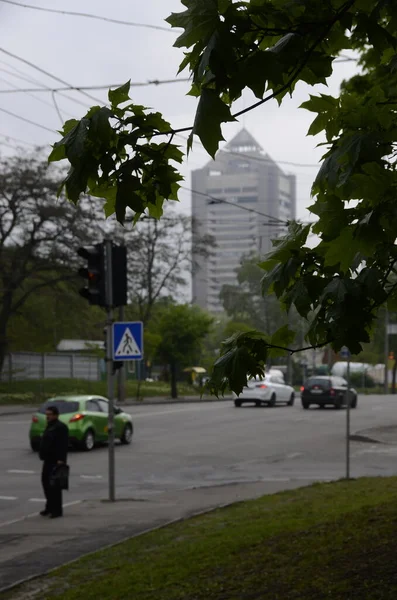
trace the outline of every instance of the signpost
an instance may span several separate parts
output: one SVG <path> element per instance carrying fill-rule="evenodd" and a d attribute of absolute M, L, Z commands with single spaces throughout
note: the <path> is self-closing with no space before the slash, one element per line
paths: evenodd
<path fill-rule="evenodd" d="M 346 413 L 346 479 L 349 480 L 350 478 L 350 406 L 351 402 L 350 395 L 350 363 L 351 355 L 349 350 L 347 347 L 343 347 L 340 352 L 341 358 L 347 359 L 347 390 Z"/>
<path fill-rule="evenodd" d="M 106 308 L 106 351 L 107 391 L 109 403 L 108 415 L 109 467 L 109 500 L 113 502 L 115 498 L 115 465 L 114 442 L 114 371 L 115 361 L 120 363 L 125 360 L 135 360 L 138 354 L 142 355 L 142 330 L 139 350 L 131 332 L 125 334 L 123 339 L 117 337 L 117 333 L 113 327 L 113 310 L 117 307 L 123 307 L 127 302 L 127 255 L 125 247 L 116 245 L 109 239 L 91 246 L 78 248 L 77 252 L 86 262 L 86 266 L 79 269 L 78 274 L 87 281 L 84 288 L 80 290 L 80 294 L 92 304 Z M 121 349 L 125 348 L 125 356 L 121 357 L 121 352 L 118 346 L 114 352 L 114 334 Z"/>

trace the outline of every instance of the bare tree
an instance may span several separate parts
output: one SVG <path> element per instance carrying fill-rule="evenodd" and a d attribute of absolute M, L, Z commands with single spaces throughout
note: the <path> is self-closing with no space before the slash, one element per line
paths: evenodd
<path fill-rule="evenodd" d="M 137 307 L 139 317 L 145 324 L 150 320 L 155 303 L 163 296 L 172 296 L 175 300 L 183 299 L 183 295 L 189 280 L 190 272 L 198 266 L 193 263 L 192 219 L 188 216 L 176 214 L 169 209 L 159 221 L 145 217 L 135 225 L 124 231 L 124 242 L 127 248 L 128 263 L 129 297 L 131 304 Z M 209 255 L 215 239 L 208 235 L 195 239 L 194 245 L 195 256 L 205 257 Z M 120 236 L 120 230 L 116 230 L 115 238 Z"/>
<path fill-rule="evenodd" d="M 61 176 L 59 170 L 48 167 L 47 162 L 37 157 L 16 157 L 0 160 L 0 372 L 8 349 L 7 328 L 10 318 L 17 313 L 32 294 L 37 294 L 45 287 L 56 286 L 61 282 L 75 277 L 75 248 L 81 243 L 89 243 L 95 236 L 95 219 L 91 207 L 87 208 L 87 201 L 77 208 L 64 198 L 56 199 L 57 190 Z"/>

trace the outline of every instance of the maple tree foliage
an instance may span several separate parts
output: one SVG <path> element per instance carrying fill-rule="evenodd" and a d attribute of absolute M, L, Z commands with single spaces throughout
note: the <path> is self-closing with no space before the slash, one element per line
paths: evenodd
<path fill-rule="evenodd" d="M 344 50 L 356 51 L 361 57 L 361 73 L 343 85 L 339 97 L 322 94 L 312 94 L 301 107 L 316 114 L 308 135 L 325 134 L 325 152 L 321 168 L 313 185 L 314 202 L 310 209 L 319 219 L 313 226 L 291 222 L 287 236 L 277 241 L 272 252 L 261 265 L 264 271 L 263 292 L 275 293 L 287 310 L 293 305 L 302 317 L 311 316 L 306 338 L 311 347 L 330 343 L 336 351 L 346 344 L 355 355 L 368 340 L 379 307 L 386 302 L 392 307 L 397 302 L 396 243 L 397 209 L 395 199 L 397 183 L 395 160 L 397 149 L 397 3 L 393 0 L 249 0 L 182 0 L 185 10 L 166 19 L 171 26 L 184 29 L 174 45 L 186 49 L 180 70 L 188 70 L 193 78 L 190 93 L 199 99 L 193 126 L 176 130 L 159 115 L 133 104 L 129 97 L 129 84 L 109 92 L 110 107 L 93 107 L 82 120 L 66 122 L 61 140 L 55 144 L 50 160 L 68 159 L 72 167 L 64 183 L 68 197 L 75 202 L 85 192 L 104 198 L 106 215 L 114 212 L 122 223 L 127 206 L 134 211 L 137 220 L 144 212 L 160 219 L 164 200 L 176 200 L 181 178 L 176 168 L 184 156 L 173 142 L 175 133 L 189 131 L 188 152 L 192 146 L 193 137 L 197 136 L 213 158 L 222 140 L 222 125 L 274 98 L 281 104 L 286 94 L 292 94 L 299 80 L 312 86 L 326 82 L 333 70 L 333 62 Z M 283 327 L 271 337 L 257 331 L 238 333 L 223 343 L 220 357 L 215 364 L 210 386 L 215 394 L 221 393 L 229 386 L 238 393 L 245 384 L 248 376 L 262 374 L 269 354 L 284 353 L 296 335 L 287 327 Z M 252 91 L 258 100 L 243 111 L 233 113 L 233 105 L 247 87 Z M 317 234 L 319 241 L 313 249 L 307 246 L 309 232 Z"/>

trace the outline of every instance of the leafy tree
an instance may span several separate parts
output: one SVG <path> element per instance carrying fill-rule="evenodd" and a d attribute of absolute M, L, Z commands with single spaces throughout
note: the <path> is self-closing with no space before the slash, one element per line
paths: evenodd
<path fill-rule="evenodd" d="M 325 82 L 332 72 L 334 59 L 343 51 L 354 50 L 361 54 L 362 73 L 345 84 L 339 97 L 322 94 L 310 97 L 302 106 L 316 115 L 308 134 L 326 133 L 326 151 L 322 166 L 313 186 L 314 203 L 310 210 L 319 218 L 314 226 L 291 223 L 287 237 L 278 241 L 273 253 L 261 266 L 265 272 L 264 289 L 274 292 L 287 308 L 294 306 L 303 318 L 313 315 L 307 331 L 308 342 L 312 347 L 331 343 L 335 351 L 345 344 L 357 354 L 368 341 L 379 307 L 387 301 L 392 310 L 397 301 L 397 285 L 394 272 L 397 259 L 395 193 L 397 179 L 396 168 L 397 4 L 392 0 L 290 0 L 256 0 L 235 2 L 231 0 L 182 0 L 186 10 L 168 17 L 170 25 L 184 29 L 174 45 L 187 49 L 180 69 L 189 69 L 192 77 L 191 94 L 199 98 L 195 119 L 191 127 L 176 131 L 157 113 L 152 113 L 129 101 L 129 84 L 109 93 L 110 107 L 93 107 L 81 121 L 70 121 L 65 124 L 62 140 L 55 144 L 50 160 L 68 159 L 71 165 L 65 184 L 67 195 L 75 202 L 85 191 L 106 199 L 105 210 L 123 221 L 127 205 L 139 216 L 146 211 L 154 217 L 161 216 L 164 199 L 176 199 L 180 178 L 174 164 L 182 161 L 182 152 L 172 143 L 176 132 L 189 131 L 188 151 L 192 147 L 193 136 L 197 135 L 210 155 L 214 156 L 222 139 L 221 125 L 275 98 L 280 104 L 286 94 L 292 94 L 298 81 L 313 85 Z M 238 393 L 246 382 L 246 376 L 262 373 L 269 353 L 285 351 L 295 336 L 284 326 L 271 337 L 263 333 L 242 333 L 226 343 L 214 370 L 212 389 L 217 393 L 229 385 Z M 258 101 L 239 112 L 233 114 L 233 104 L 247 87 L 256 95 Z M 320 240 L 314 248 L 305 245 L 311 229 Z"/>
<path fill-rule="evenodd" d="M 61 338 L 93 340 L 103 339 L 103 329 L 105 325 L 105 315 L 99 307 L 91 307 L 78 293 L 78 288 L 81 284 L 71 280 L 59 282 L 56 286 L 44 288 L 39 293 L 32 293 L 18 312 L 10 318 L 7 330 L 7 337 L 10 351 L 54 352 Z"/>
<path fill-rule="evenodd" d="M 171 377 L 171 394 L 172 398 L 177 398 L 177 375 L 179 370 L 189 366 L 195 366 L 200 360 L 204 340 L 210 329 L 213 319 L 206 313 L 197 307 L 185 304 L 170 306 L 164 310 L 161 316 L 158 326 L 158 332 L 161 337 L 161 341 L 158 347 L 158 356 L 165 364 L 169 365 Z"/>
<path fill-rule="evenodd" d="M 226 285 L 221 288 L 221 297 L 226 313 L 235 320 L 244 322 L 251 326 L 250 328 L 257 328 L 270 335 L 288 322 L 288 318 L 279 301 L 274 294 L 263 297 L 261 290 L 262 286 L 263 270 L 258 266 L 260 259 L 258 256 L 242 257 L 240 266 L 237 271 L 237 279 L 238 285 Z"/>
<path fill-rule="evenodd" d="M 8 330 L 10 319 L 20 315 L 27 300 L 49 288 L 58 289 L 62 282 L 71 281 L 76 277 L 73 267 L 71 248 L 90 241 L 96 230 L 92 225 L 92 207 L 87 207 L 87 199 L 76 209 L 64 198 L 56 200 L 60 174 L 40 158 L 16 156 L 8 159 L 2 159 L 0 163 L 0 372 L 9 343 Z"/>

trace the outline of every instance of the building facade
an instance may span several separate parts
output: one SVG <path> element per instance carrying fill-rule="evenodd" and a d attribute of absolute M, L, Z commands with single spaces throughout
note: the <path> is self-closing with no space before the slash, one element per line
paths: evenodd
<path fill-rule="evenodd" d="M 242 258 L 251 254 L 264 255 L 272 248 L 271 240 L 286 232 L 282 224 L 296 217 L 296 179 L 294 175 L 287 174 L 264 152 L 259 144 L 247 130 L 243 128 L 223 150 L 218 153 L 215 161 L 210 161 L 205 167 L 192 171 L 192 203 L 193 237 L 208 234 L 214 237 L 216 242 L 209 258 L 205 259 L 193 256 L 193 262 L 196 266 L 192 274 L 193 302 L 213 313 L 223 312 L 220 294 L 223 285 L 233 285 L 237 283 L 236 272 Z"/>

